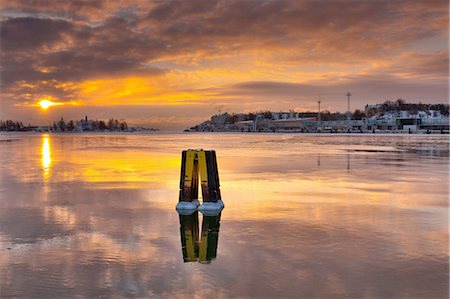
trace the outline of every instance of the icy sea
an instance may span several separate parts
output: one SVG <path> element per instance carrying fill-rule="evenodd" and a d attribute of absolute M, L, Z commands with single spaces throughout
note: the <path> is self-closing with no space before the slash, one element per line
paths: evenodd
<path fill-rule="evenodd" d="M 1 180 L 0 191 L 0 298 L 121 298 L 125 297 L 156 298 L 449 298 L 449 245 L 448 222 L 449 177 L 449 135 L 355 135 L 182 133 L 176 134 L 34 134 L 2 133 L 0 137 Z M 225 208 L 219 217 L 208 218 L 200 213 L 182 218 L 175 210 L 179 194 L 181 151 L 189 148 L 215 149 L 217 154 L 221 193 Z M 188 237 L 194 230 L 198 232 L 198 239 Z"/>

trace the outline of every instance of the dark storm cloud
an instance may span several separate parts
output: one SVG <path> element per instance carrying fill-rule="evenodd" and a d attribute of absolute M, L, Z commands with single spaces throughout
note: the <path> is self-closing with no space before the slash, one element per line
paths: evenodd
<path fill-rule="evenodd" d="M 59 41 L 63 33 L 69 31 L 72 26 L 69 22 L 61 20 L 44 19 L 40 19 L 28 17 L 23 18 L 13 18 L 7 19 L 1 22 L 1 31 L 2 51 L 11 52 L 36 50 L 43 46 L 50 46 Z"/>
<path fill-rule="evenodd" d="M 10 0 L 0 5 L 3 14 L 8 15 L 27 15 L 45 18 L 43 17 L 62 18 L 76 20 L 89 20 L 91 17 L 96 16 L 104 15 L 107 7 L 105 6 L 106 2 L 102 0 L 90 1 L 92 0 L 73 0 L 69 1 L 47 0 L 32 1 L 28 0 Z"/>
<path fill-rule="evenodd" d="M 180 19 L 193 16 L 202 17 L 201 15 L 212 11 L 216 8 L 219 1 L 215 0 L 208 1 L 200 0 L 193 0 L 191 1 L 158 1 L 156 6 L 148 12 L 147 18 L 151 19 L 155 19 L 159 21 L 163 21 Z"/>
<path fill-rule="evenodd" d="M 420 2 L 382 1 L 200 1 L 201 5 L 191 1 L 167 1 L 157 6 L 149 13 L 148 18 L 158 25 L 162 33 L 166 36 L 183 40 L 194 39 L 199 42 L 240 42 L 249 45 L 259 44 L 266 46 L 297 46 L 302 54 L 307 50 L 321 50 L 320 54 L 327 56 L 333 53 L 325 53 L 323 47 L 332 47 L 328 50 L 338 50 L 350 53 L 357 53 L 360 47 L 368 44 L 365 50 L 375 52 L 401 45 L 427 35 L 437 33 L 436 28 L 429 27 L 447 13 L 445 8 L 434 7 L 432 3 L 423 10 L 413 10 L 405 4 Z M 372 49 L 368 46 L 377 45 Z M 411 23 L 412 19 L 418 23 Z M 442 31 L 447 30 L 443 26 Z"/>
<path fill-rule="evenodd" d="M 157 74 L 163 73 L 158 69 L 150 67 L 144 67 L 141 62 L 141 61 L 135 58 L 124 58 L 122 59 L 110 57 L 99 54 L 91 55 L 80 53 L 73 51 L 64 51 L 47 55 L 41 60 L 42 66 L 53 68 L 56 70 L 45 77 L 53 76 L 65 80 L 77 81 L 84 79 L 89 79 L 98 76 L 106 75 L 109 76 L 128 75 L 131 71 L 133 75 Z"/>
<path fill-rule="evenodd" d="M 2 22 L 2 59 L 7 63 L 3 66 L 4 76 L 7 82 L 18 80 L 14 75 L 22 69 L 25 77 L 29 71 L 35 78 L 39 73 L 42 79 L 48 79 L 50 72 L 39 72 L 36 68 L 53 68 L 57 70 L 52 74 L 66 78 L 80 77 L 79 79 L 87 78 L 98 75 L 118 72 L 138 70 L 142 73 L 145 69 L 143 63 L 145 58 L 156 56 L 155 52 L 161 52 L 165 47 L 157 40 L 136 32 L 132 29 L 127 21 L 120 19 L 109 19 L 102 26 L 92 27 L 85 25 L 73 24 L 63 20 L 41 19 L 27 17 L 23 18 L 7 19 Z M 29 68 L 24 68 L 26 64 Z"/>

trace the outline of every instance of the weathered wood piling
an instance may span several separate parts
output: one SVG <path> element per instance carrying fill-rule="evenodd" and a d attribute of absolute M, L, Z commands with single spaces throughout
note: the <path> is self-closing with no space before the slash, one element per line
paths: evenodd
<path fill-rule="evenodd" d="M 217 164 L 216 154 L 214 150 L 196 150 L 190 149 L 182 152 L 182 160 L 180 180 L 180 186 L 179 201 L 190 202 L 198 198 L 198 190 L 199 178 L 201 183 L 202 196 L 203 202 L 216 202 L 221 199 L 219 178 Z"/>

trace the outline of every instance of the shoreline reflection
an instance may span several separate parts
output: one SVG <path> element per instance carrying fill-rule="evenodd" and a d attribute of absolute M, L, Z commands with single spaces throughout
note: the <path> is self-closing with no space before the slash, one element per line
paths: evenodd
<path fill-rule="evenodd" d="M 198 211 L 196 211 L 189 215 L 185 215 L 179 214 L 180 226 L 180 234 L 183 258 L 184 262 L 194 262 L 198 261 L 200 263 L 207 264 L 217 257 L 217 252 L 219 232 L 221 212 L 215 216 L 209 216 L 203 215 L 201 231 L 201 235 L 199 235 L 199 218 Z"/>

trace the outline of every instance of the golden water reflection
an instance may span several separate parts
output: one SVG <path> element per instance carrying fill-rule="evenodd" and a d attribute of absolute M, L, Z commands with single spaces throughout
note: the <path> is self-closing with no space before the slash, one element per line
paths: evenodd
<path fill-rule="evenodd" d="M 51 151 L 49 138 L 47 135 L 43 135 L 42 139 L 41 156 L 42 154 L 41 161 L 44 178 L 48 179 L 50 171 L 51 161 L 52 163 L 51 155 Z"/>
<path fill-rule="evenodd" d="M 80 138 L 73 137 L 50 136 L 46 134 L 40 138 L 38 150 L 41 158 L 37 161 L 43 177 L 37 175 L 31 171 L 18 171 L 18 169 L 11 169 L 24 182 L 43 179 L 54 183 L 82 181 L 88 183 L 95 183 L 100 188 L 129 188 L 133 189 L 150 185 L 159 186 L 177 184 L 179 168 L 179 156 L 171 153 L 148 150 L 144 151 L 138 148 L 126 147 L 122 151 L 106 146 L 95 144 L 91 146 Z"/>

